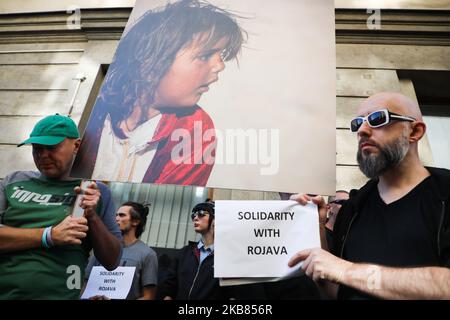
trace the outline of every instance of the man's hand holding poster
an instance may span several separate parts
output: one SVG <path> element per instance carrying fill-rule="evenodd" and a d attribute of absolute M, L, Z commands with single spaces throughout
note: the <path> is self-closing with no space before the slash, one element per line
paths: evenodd
<path fill-rule="evenodd" d="M 296 252 L 309 248 L 320 247 L 319 220 L 316 205 L 311 203 L 304 206 L 300 205 L 295 201 L 216 201 L 215 246 L 215 277 L 227 278 L 246 277 L 256 278 L 269 277 L 288 277 L 297 272 L 300 265 L 293 268 L 288 267 L 288 261 Z"/>

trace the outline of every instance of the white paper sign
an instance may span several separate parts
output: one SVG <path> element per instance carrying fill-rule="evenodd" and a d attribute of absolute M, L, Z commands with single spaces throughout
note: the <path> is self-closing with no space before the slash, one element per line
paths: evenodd
<path fill-rule="evenodd" d="M 112 271 L 107 271 L 104 267 L 98 266 L 93 267 L 84 292 L 80 299 L 88 299 L 91 297 L 98 295 L 104 295 L 111 299 L 126 299 L 131 287 L 135 271 L 135 267 L 119 267 Z"/>
<path fill-rule="evenodd" d="M 290 258 L 299 251 L 311 248 L 320 247 L 320 239 L 317 206 L 311 203 L 304 206 L 299 205 L 296 201 L 215 201 L 215 254 L 214 277 L 287 277 L 298 271 L 300 265 L 290 268 L 287 264 Z"/>

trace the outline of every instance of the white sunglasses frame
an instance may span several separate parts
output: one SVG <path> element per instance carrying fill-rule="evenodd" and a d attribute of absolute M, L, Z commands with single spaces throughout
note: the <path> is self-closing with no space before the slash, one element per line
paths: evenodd
<path fill-rule="evenodd" d="M 390 123 L 391 119 L 407 121 L 411 122 L 415 122 L 417 120 L 413 118 L 412 117 L 399 115 L 391 112 L 387 109 L 381 109 L 372 112 L 366 116 L 365 117 L 361 117 L 361 116 L 353 118 L 350 123 L 350 128 L 352 132 L 356 132 L 357 132 L 362 125 L 363 125 L 366 121 L 370 128 L 378 128 L 386 125 Z M 377 112 L 382 112 L 385 114 L 386 122 L 375 126 L 371 125 L 367 119 L 373 114 Z M 353 131 L 351 123 L 357 119 L 362 119 L 363 122 L 361 124 L 356 131 Z"/>

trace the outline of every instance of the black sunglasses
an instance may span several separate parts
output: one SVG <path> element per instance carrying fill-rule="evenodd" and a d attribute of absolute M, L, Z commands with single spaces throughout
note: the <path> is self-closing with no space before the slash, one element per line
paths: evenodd
<path fill-rule="evenodd" d="M 330 202 L 329 203 L 329 204 L 333 204 L 342 205 L 345 203 L 346 203 L 347 200 L 343 199 L 337 199 L 339 200 L 334 200 Z"/>
<path fill-rule="evenodd" d="M 193 222 L 196 216 L 198 216 L 198 218 L 201 218 L 207 215 L 208 213 L 209 215 L 209 212 L 204 210 L 200 210 L 198 211 L 197 211 L 191 214 L 191 218 Z"/>
<path fill-rule="evenodd" d="M 358 117 L 354 118 L 351 122 L 351 132 L 357 132 L 364 122 L 367 121 L 368 125 L 372 128 L 377 128 L 386 125 L 394 120 L 401 121 L 408 121 L 413 122 L 417 120 L 408 116 L 404 116 L 393 113 L 386 109 L 375 111 L 371 113 L 365 117 Z"/>

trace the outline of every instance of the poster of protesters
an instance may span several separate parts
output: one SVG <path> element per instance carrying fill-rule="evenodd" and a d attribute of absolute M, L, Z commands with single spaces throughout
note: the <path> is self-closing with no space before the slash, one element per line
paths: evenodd
<path fill-rule="evenodd" d="M 208 2 L 192 0 L 137 0 L 107 73 L 91 114 L 71 174 L 73 176 L 100 180 L 145 183 L 188 185 L 251 190 L 332 194 L 335 189 L 335 60 L 334 1 L 294 0 L 270 1 L 248 0 L 244 1 L 212 0 Z"/>

